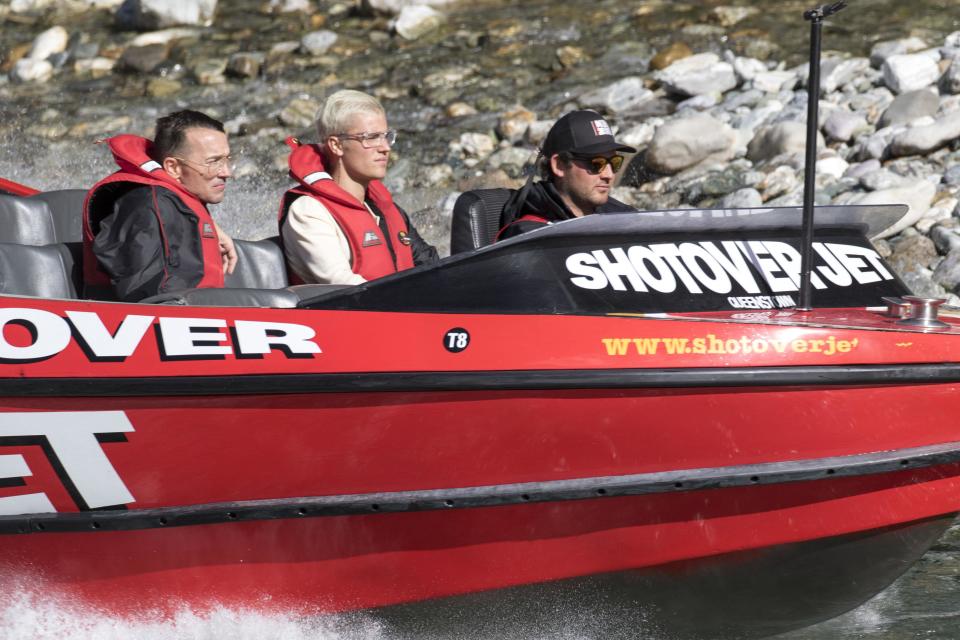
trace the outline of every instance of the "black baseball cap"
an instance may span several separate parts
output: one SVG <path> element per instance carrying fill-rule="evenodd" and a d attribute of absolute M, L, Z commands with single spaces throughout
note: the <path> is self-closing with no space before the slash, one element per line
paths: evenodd
<path fill-rule="evenodd" d="M 617 142 L 614 138 L 611 127 L 599 113 L 591 110 L 580 110 L 567 113 L 558 120 L 548 132 L 542 148 L 543 155 L 548 158 L 557 153 L 566 151 L 578 155 L 601 154 L 616 151 L 635 153 L 635 148 Z"/>

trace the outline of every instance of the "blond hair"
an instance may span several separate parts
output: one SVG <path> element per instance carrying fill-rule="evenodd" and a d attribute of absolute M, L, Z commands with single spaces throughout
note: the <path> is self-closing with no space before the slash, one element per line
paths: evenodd
<path fill-rule="evenodd" d="M 329 96 L 319 110 L 317 116 L 316 126 L 320 143 L 324 142 L 333 135 L 346 132 L 352 118 L 358 114 L 370 114 L 385 115 L 385 111 L 382 105 L 375 97 L 359 91 L 351 90 L 340 90 Z"/>

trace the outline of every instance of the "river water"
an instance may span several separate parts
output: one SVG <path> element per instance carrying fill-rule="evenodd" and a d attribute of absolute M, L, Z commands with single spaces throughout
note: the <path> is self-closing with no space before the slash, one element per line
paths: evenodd
<path fill-rule="evenodd" d="M 104 148 L 92 144 L 97 134 L 78 131 L 45 136 L 30 128 L 39 124 L 74 126 L 122 115 L 126 131 L 146 134 L 157 115 L 188 106 L 204 109 L 226 120 L 239 117 L 247 123 L 275 117 L 279 108 L 297 98 L 315 98 L 331 86 L 327 79 L 334 67 L 341 83 L 383 93 L 393 122 L 402 130 L 391 175 L 398 200 L 411 212 L 425 236 L 440 247 L 446 246 L 450 223 L 439 202 L 468 178 L 484 181 L 448 156 L 447 145 L 463 132 L 493 128 L 500 108 L 519 102 L 538 112 L 558 109 L 587 82 L 600 83 L 638 72 L 621 64 L 603 64 L 605 50 L 618 43 L 634 42 L 636 51 L 653 53 L 680 39 L 696 51 L 732 49 L 738 53 L 799 65 L 806 57 L 808 26 L 798 17 L 814 3 L 804 0 L 646 1 L 598 0 L 590 3 L 537 0 L 475 0 L 448 7 L 448 24 L 441 33 L 409 45 L 370 36 L 371 30 L 386 33 L 386 18 L 332 13 L 325 27 L 335 29 L 360 55 L 347 56 L 332 66 L 293 66 L 240 85 L 196 86 L 187 81 L 179 94 L 162 99 L 144 93 L 145 78 L 115 75 L 93 81 L 60 76 L 43 86 L 0 84 L 0 176 L 44 189 L 88 186 L 112 169 Z M 123 620 L 24 589 L 11 589 L 0 595 L 0 639 L 5 640 L 264 640 L 311 640 L 390 639 L 373 620 L 355 617 L 293 619 L 225 609 L 201 616 L 187 610 L 170 619 Z M 921 561 L 885 592 L 852 612 L 817 626 L 781 636 L 784 640 L 953 638 L 960 635 L 960 526 L 955 526 Z M 851 6 L 826 25 L 823 48 L 865 56 L 877 41 L 916 36 L 934 44 L 960 28 L 960 4 L 955 0 L 851 0 Z M 274 234 L 273 218 L 279 196 L 286 184 L 281 137 L 310 129 L 293 125 L 234 136 L 233 144 L 242 167 L 217 218 L 237 237 L 255 238 Z M 266 16 L 258 12 L 260 0 L 224 0 L 215 28 L 185 58 L 242 50 L 266 50 L 276 42 L 300 38 L 306 19 L 300 16 Z M 0 21 L 0 55 L 31 40 L 44 27 L 65 22 L 49 15 L 38 20 Z M 102 12 L 70 17 L 70 31 L 113 47 L 132 36 L 109 29 Z M 425 187 L 405 175 L 421 165 L 446 162 L 454 166 L 456 180 Z M 566 74 L 557 72 L 552 55 L 559 46 L 578 47 L 596 62 Z M 708 16 L 720 4 L 760 9 L 732 27 L 721 29 Z M 430 92 L 410 88 L 435 69 L 457 69 L 466 65 L 471 71 Z M 477 106 L 477 116 L 444 120 L 442 105 L 458 98 Z M 511 46 L 517 58 L 505 65 L 500 52 Z M 328 10 L 336 3 L 323 1 L 321 7 Z M 531 628 L 529 640 L 542 637 Z"/>

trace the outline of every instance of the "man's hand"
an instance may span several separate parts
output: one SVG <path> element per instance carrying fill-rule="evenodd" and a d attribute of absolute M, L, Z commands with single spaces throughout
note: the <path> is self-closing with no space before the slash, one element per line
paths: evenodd
<path fill-rule="evenodd" d="M 226 274 L 232 274 L 238 261 L 238 255 L 232 238 L 222 231 L 219 226 L 213 223 L 218 237 L 220 250 L 223 262 L 223 269 Z"/>

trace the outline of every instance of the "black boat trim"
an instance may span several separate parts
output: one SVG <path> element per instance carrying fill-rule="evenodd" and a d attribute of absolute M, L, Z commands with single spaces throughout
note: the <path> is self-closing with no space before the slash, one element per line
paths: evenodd
<path fill-rule="evenodd" d="M 607 498 L 752 486 L 762 486 L 909 471 L 941 465 L 960 463 L 960 441 L 873 453 L 779 462 L 613 476 L 456 488 L 230 502 L 134 510 L 98 511 L 0 516 L 0 534 L 118 531 L 238 522 L 330 516 L 349 516 L 461 509 Z"/>
<path fill-rule="evenodd" d="M 510 370 L 486 371 L 429 371 L 201 376 L 106 378 L 0 378 L 0 396 L 74 397 L 259 395 L 314 393 L 540 390 L 725 387 L 759 387 L 906 384 L 960 382 L 960 363 L 924 363 L 827 366 L 623 369 Z"/>

